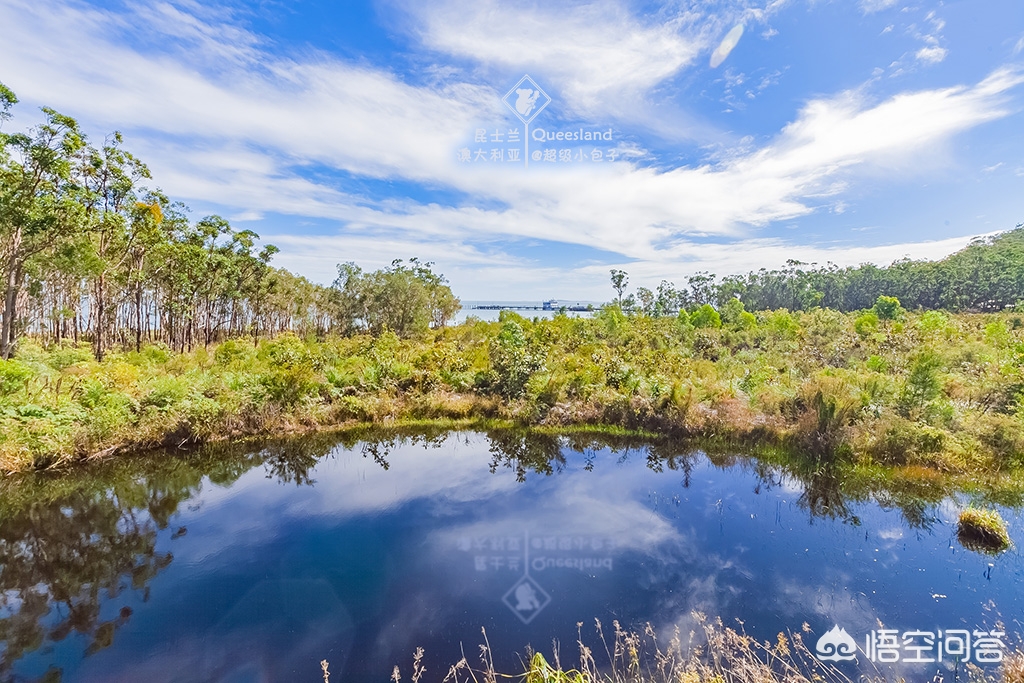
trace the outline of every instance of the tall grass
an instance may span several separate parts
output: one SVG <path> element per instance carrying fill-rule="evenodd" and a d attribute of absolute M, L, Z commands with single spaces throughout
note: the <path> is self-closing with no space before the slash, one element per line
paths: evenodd
<path fill-rule="evenodd" d="M 600 621 L 595 619 L 597 649 L 585 645 L 580 622 L 575 656 L 564 662 L 556 643 L 549 658 L 539 652 L 528 650 L 519 671 L 498 672 L 495 668 L 486 629 L 474 662 L 465 655 L 449 668 L 442 680 L 446 683 L 496 683 L 500 680 L 517 680 L 526 683 L 903 683 L 905 679 L 874 667 L 851 674 L 816 658 L 803 639 L 812 636 L 809 625 L 804 624 L 800 632 L 779 633 L 773 640 L 760 641 L 737 629 L 724 626 L 720 619 L 694 612 L 695 629 L 684 636 L 677 627 L 667 639 L 660 639 L 649 623 L 640 631 L 625 630 L 616 620 L 611 634 L 607 636 Z M 1010 653 L 996 672 L 988 672 L 972 664 L 965 665 L 964 679 L 977 683 L 1024 683 L 1024 653 Z M 423 675 L 421 647 L 414 654 L 413 683 Z M 397 683 L 402 678 L 397 665 L 391 679 Z"/>

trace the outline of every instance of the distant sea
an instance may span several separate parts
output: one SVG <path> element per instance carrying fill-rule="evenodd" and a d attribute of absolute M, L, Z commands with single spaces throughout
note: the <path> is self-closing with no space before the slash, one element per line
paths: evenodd
<path fill-rule="evenodd" d="M 489 300 L 462 300 L 462 309 L 457 313 L 452 322 L 457 325 L 472 316 L 485 321 L 497 321 L 501 310 L 493 309 L 480 309 L 474 308 L 480 306 L 527 307 L 535 307 L 539 309 L 543 306 L 543 301 L 527 300 L 503 301 Z M 599 308 L 602 302 L 589 301 L 563 300 L 559 299 L 554 310 L 516 310 L 514 311 L 525 318 L 532 318 L 536 317 L 547 318 L 553 317 L 561 306 L 582 306 L 593 305 L 595 309 Z M 567 315 L 571 316 L 590 317 L 592 313 L 584 311 L 579 312 L 567 311 Z"/>

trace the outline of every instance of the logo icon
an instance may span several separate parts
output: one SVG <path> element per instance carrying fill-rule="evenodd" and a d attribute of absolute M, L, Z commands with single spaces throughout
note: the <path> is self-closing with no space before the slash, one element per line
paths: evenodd
<path fill-rule="evenodd" d="M 523 623 L 527 624 L 546 607 L 551 600 L 550 596 L 528 575 L 523 575 L 509 590 L 501 599 Z"/>
<path fill-rule="evenodd" d="M 501 99 L 524 124 L 529 124 L 552 100 L 529 75 L 526 75 Z"/>
<path fill-rule="evenodd" d="M 815 651 L 818 658 L 823 661 L 847 661 L 856 659 L 857 645 L 853 638 L 842 628 L 836 625 L 820 637 L 815 646 Z"/>

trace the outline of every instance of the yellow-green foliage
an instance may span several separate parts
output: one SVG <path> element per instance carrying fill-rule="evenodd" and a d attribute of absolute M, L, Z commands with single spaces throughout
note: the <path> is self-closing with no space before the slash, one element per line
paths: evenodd
<path fill-rule="evenodd" d="M 970 507 L 965 509 L 960 513 L 958 523 L 958 538 L 965 547 L 987 553 L 998 553 L 1010 547 L 1011 543 L 1005 522 L 997 511 Z"/>
<path fill-rule="evenodd" d="M 798 313 L 781 310 L 748 314 L 737 299 L 712 315 L 705 309 L 675 317 L 630 316 L 612 305 L 590 319 L 557 316 L 546 321 L 504 312 L 498 322 L 471 321 L 406 339 L 385 329 L 380 334 L 305 340 L 288 333 L 269 340 L 237 339 L 183 354 L 159 345 L 108 354 L 98 363 L 86 344 L 45 347 L 24 339 L 13 359 L 0 362 L 0 469 L 12 470 L 117 448 L 125 449 L 269 431 L 317 428 L 345 421 L 415 418 L 504 418 L 532 424 L 570 425 L 604 423 L 694 437 L 789 445 L 820 456 L 845 455 L 862 461 L 964 472 L 1008 472 L 1024 467 L 1024 326 L 1012 314 L 912 313 L 884 306 L 885 321 L 876 312 L 844 314 L 824 308 Z"/>

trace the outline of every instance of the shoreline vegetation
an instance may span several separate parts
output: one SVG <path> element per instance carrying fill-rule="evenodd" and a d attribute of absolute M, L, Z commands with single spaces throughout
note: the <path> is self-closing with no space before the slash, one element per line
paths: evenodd
<path fill-rule="evenodd" d="M 812 649 L 816 636 L 806 622 L 799 632 L 781 632 L 772 640 L 759 641 L 746 633 L 741 624 L 736 628 L 725 626 L 721 620 L 696 611 L 690 615 L 691 630 L 684 634 L 677 625 L 669 638 L 660 637 L 649 623 L 639 630 L 627 630 L 615 620 L 611 636 L 607 638 L 600 620 L 595 620 L 596 642 L 592 647 L 584 642 L 582 622 L 577 623 L 578 639 L 573 649 L 579 654 L 560 652 L 556 642 L 550 655 L 527 648 L 519 671 L 496 672 L 486 630 L 482 630 L 482 642 L 475 662 L 465 655 L 445 672 L 444 683 L 471 683 L 492 682 L 502 679 L 517 679 L 527 683 L 819 683 L 906 683 L 907 679 L 901 674 L 870 665 L 851 673 L 849 665 L 842 668 L 817 659 Z M 958 672 L 973 683 L 1024 683 L 1024 652 L 1015 650 L 1006 654 L 1001 665 L 984 669 L 972 663 L 956 667 Z M 404 672 L 413 683 L 419 683 L 427 673 L 424 650 L 419 648 L 413 653 L 411 667 Z M 329 661 L 323 660 L 320 664 L 324 682 L 330 683 Z M 404 681 L 402 668 L 395 665 L 391 678 L 394 683 Z M 946 680 L 939 674 L 928 671 L 929 681 Z"/>
<path fill-rule="evenodd" d="M 899 318 L 865 330 L 859 325 L 864 315 L 819 308 L 804 312 L 766 311 L 704 325 L 702 308 L 687 316 L 653 317 L 609 306 L 592 318 L 527 319 L 505 311 L 498 322 L 473 321 L 404 338 L 386 328 L 380 333 L 302 339 L 290 332 L 263 340 L 237 339 L 180 353 L 156 343 L 135 350 L 109 351 L 100 362 L 89 343 L 42 345 L 30 338 L 22 339 L 13 358 L 0 363 L 0 468 L 4 472 L 55 466 L 106 455 L 216 440 L 333 429 L 364 423 L 397 424 L 507 425 L 551 430 L 622 429 L 691 442 L 788 449 L 813 463 L 842 462 L 860 466 L 915 467 L 939 473 L 1017 478 L 1024 467 L 1024 324 L 1017 313 L 961 314 L 900 312 Z"/>
<path fill-rule="evenodd" d="M 325 287 L 269 264 L 278 249 L 217 215 L 191 221 L 184 206 L 144 185 L 151 173 L 115 132 L 95 147 L 73 118 L 44 107 L 44 122 L 24 133 L 0 132 L 0 269 L 4 291 L 0 319 L 0 472 L 64 465 L 81 459 L 213 440 L 338 428 L 345 425 L 435 421 L 494 422 L 544 429 L 611 428 L 648 432 L 687 442 L 788 449 L 813 465 L 837 462 L 986 477 L 1019 478 L 1024 460 L 1024 226 L 976 241 L 938 262 L 900 260 L 890 266 L 824 267 L 790 260 L 785 268 L 720 278 L 706 272 L 688 276 L 685 286 L 629 287 L 627 272 L 611 270 L 615 300 L 589 318 L 530 319 L 503 310 L 498 321 L 447 325 L 461 305 L 443 276 L 415 258 L 368 273 L 353 263 L 340 264 L 334 284 Z M 0 124 L 9 119 L 18 97 L 0 83 Z"/>

